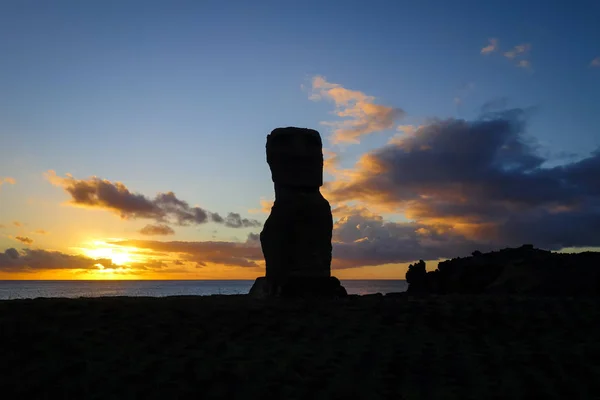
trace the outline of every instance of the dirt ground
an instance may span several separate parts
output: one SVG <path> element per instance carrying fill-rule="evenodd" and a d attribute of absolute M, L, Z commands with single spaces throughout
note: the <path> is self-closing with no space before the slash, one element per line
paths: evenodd
<path fill-rule="evenodd" d="M 200 297 L 49 299 L 0 301 L 0 392 L 3 399 L 45 398 L 100 399 L 166 398 L 277 399 L 526 399 L 542 396 L 547 399 L 600 399 L 600 299 L 457 296 L 409 297 L 367 296 L 325 301 L 259 301 L 241 295 Z"/>

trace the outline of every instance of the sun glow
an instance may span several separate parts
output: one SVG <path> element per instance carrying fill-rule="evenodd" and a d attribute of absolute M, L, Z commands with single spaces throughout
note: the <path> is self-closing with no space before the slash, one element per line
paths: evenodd
<path fill-rule="evenodd" d="M 90 247 L 81 249 L 86 256 L 95 259 L 106 259 L 111 260 L 112 264 L 119 266 L 125 266 L 134 262 L 139 262 L 143 261 L 138 254 L 135 254 L 137 249 L 128 247 L 114 246 L 102 241 L 92 241 Z M 102 265 L 108 270 L 113 269 L 108 266 Z"/>

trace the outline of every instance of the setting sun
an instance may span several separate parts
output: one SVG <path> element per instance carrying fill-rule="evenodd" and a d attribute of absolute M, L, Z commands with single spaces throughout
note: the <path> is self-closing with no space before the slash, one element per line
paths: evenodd
<path fill-rule="evenodd" d="M 92 248 L 82 248 L 84 255 L 93 259 L 109 259 L 113 264 L 121 266 L 123 265 L 127 265 L 133 262 L 142 261 L 140 257 L 132 254 L 137 249 L 126 247 L 116 247 L 102 241 L 93 241 L 91 244 Z M 102 266 L 106 268 L 107 266 Z"/>

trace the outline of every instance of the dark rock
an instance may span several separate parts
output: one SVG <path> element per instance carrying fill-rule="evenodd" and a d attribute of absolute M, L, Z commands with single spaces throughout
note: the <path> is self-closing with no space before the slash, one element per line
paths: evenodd
<path fill-rule="evenodd" d="M 427 276 L 426 265 L 423 260 L 419 260 L 419 262 L 414 264 L 409 265 L 408 270 L 406 274 L 406 280 L 409 285 L 409 289 L 411 293 L 426 292 L 427 290 L 427 283 L 428 285 Z"/>
<path fill-rule="evenodd" d="M 265 298 L 269 296 L 270 292 L 270 288 L 267 281 L 265 277 L 258 277 L 255 281 L 249 292 L 249 296 L 256 298 Z"/>
<path fill-rule="evenodd" d="M 279 296 L 284 297 L 343 297 L 347 296 L 347 292 L 338 279 L 334 277 L 292 277 L 285 282 L 281 287 Z"/>
<path fill-rule="evenodd" d="M 407 296 L 407 293 L 405 292 L 390 292 L 385 294 L 385 297 L 392 298 L 402 298 Z"/>
<path fill-rule="evenodd" d="M 275 129 L 267 137 L 266 152 L 275 191 L 275 201 L 270 214 L 260 234 L 261 245 L 266 264 L 266 283 L 260 283 L 261 289 L 256 288 L 255 293 L 265 293 L 265 296 L 298 296 L 306 294 L 321 296 L 326 291 L 330 291 L 330 296 L 341 296 L 343 288 L 335 278 L 331 279 L 332 241 L 333 220 L 329 203 L 318 190 L 323 183 L 323 165 L 322 142 L 318 132 L 311 129 L 289 127 Z"/>
<path fill-rule="evenodd" d="M 379 292 L 375 293 L 365 294 L 360 297 L 367 298 L 383 298 L 383 294 Z"/>
<path fill-rule="evenodd" d="M 503 294 L 580 296 L 585 295 L 594 296 L 600 294 L 600 253 L 587 252 L 579 253 L 555 253 L 534 248 L 533 245 L 527 244 L 517 248 L 508 248 L 487 253 L 474 252 L 472 257 L 457 258 L 439 263 L 437 270 L 424 273 L 426 267 L 422 261 L 410 266 L 405 278 L 409 284 L 407 293 L 412 294 Z"/>

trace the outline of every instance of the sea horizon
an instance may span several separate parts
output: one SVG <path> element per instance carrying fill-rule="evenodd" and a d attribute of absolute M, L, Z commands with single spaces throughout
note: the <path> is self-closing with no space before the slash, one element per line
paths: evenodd
<path fill-rule="evenodd" d="M 58 282 L 96 282 L 100 281 L 104 282 L 135 281 L 255 281 L 256 278 L 252 279 L 0 279 L 0 282 L 35 282 L 39 281 Z M 387 279 L 383 278 L 363 279 L 339 279 L 341 282 L 346 281 L 405 281 L 405 279 Z"/>
<path fill-rule="evenodd" d="M 72 280 L 0 280 L 0 300 L 48 298 L 110 297 L 114 296 L 145 297 L 188 296 L 233 295 L 242 295 L 248 293 L 255 279 L 201 279 L 172 280 L 140 279 L 100 280 Z M 349 294 L 363 294 L 399 292 L 406 291 L 408 285 L 405 280 L 379 279 L 345 279 L 340 281 Z"/>

